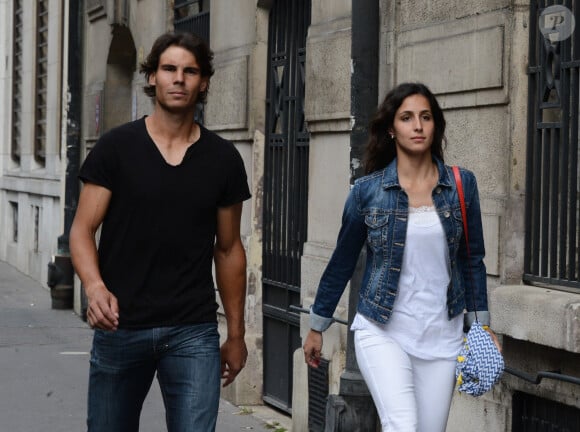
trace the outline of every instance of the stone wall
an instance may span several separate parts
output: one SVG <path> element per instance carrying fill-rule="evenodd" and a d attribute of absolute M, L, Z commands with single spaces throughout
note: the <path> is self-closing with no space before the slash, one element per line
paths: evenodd
<path fill-rule="evenodd" d="M 256 6 L 256 1 L 244 0 L 233 2 L 226 0 L 212 0 L 210 18 L 211 40 L 210 44 L 215 56 L 214 62 L 215 73 L 211 81 L 205 115 L 206 126 L 223 137 L 232 141 L 240 152 L 244 161 L 253 198 L 244 203 L 241 232 L 246 249 L 247 257 L 246 340 L 249 353 L 247 364 L 243 372 L 232 385 L 223 390 L 223 396 L 237 404 L 262 404 L 262 372 L 263 368 L 262 353 L 262 225 L 262 185 L 264 168 L 265 134 L 265 104 L 267 68 L 268 11 Z M 220 320 L 220 334 L 227 335 L 224 316 Z"/>
<path fill-rule="evenodd" d="M 383 39 L 387 48 L 382 63 L 385 76 L 381 89 L 402 81 L 423 81 L 434 91 L 446 113 L 448 144 L 445 162 L 464 166 L 476 173 L 482 207 L 490 308 L 492 315 L 492 328 L 503 337 L 504 354 L 507 366 L 532 374 L 538 371 L 560 370 L 569 375 L 578 376 L 580 320 L 578 315 L 579 295 L 522 285 L 524 242 L 525 162 L 528 88 L 526 75 L 529 28 L 529 1 L 435 2 L 416 0 L 402 3 L 383 1 Z M 511 431 L 512 397 L 515 391 L 522 391 L 574 406 L 579 406 L 573 385 L 555 381 L 533 385 L 506 373 L 500 384 L 489 393 L 479 399 L 458 395 L 454 399 L 447 431 L 464 431 L 467 417 L 473 431 Z"/>

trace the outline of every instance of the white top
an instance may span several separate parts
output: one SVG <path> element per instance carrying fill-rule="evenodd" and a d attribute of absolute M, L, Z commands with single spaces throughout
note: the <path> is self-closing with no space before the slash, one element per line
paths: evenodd
<path fill-rule="evenodd" d="M 397 295 L 391 317 L 386 324 L 376 323 L 357 313 L 350 330 L 365 329 L 378 332 L 392 338 L 409 354 L 422 359 L 455 359 L 461 348 L 463 336 L 463 315 L 461 314 L 451 320 L 448 319 L 447 304 L 447 291 L 450 280 L 449 262 L 447 240 L 440 220 L 434 207 L 409 208 L 409 217 L 402 265 Z"/>

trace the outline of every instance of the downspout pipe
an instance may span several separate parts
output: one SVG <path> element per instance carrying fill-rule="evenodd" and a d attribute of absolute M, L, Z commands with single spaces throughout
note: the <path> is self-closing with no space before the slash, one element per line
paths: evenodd
<path fill-rule="evenodd" d="M 352 127 L 350 137 L 350 159 L 351 183 L 364 174 L 362 160 L 368 136 L 368 125 L 377 108 L 378 96 L 380 13 L 379 0 L 352 0 L 351 84 L 351 115 Z M 373 402 L 357 365 L 354 347 L 353 332 L 347 331 L 347 340 L 346 364 L 340 380 L 339 395 L 329 395 L 326 410 L 326 432 L 344 431 L 349 432 L 376 430 L 377 417 Z M 349 306 L 349 324 L 356 313 L 359 292 L 363 274 L 364 250 L 350 283 Z"/>
<path fill-rule="evenodd" d="M 48 278 L 47 283 L 51 290 L 52 309 L 69 309 L 73 307 L 74 291 L 74 271 L 70 257 L 69 238 L 70 230 L 77 206 L 80 189 L 78 174 L 80 166 L 81 131 L 81 113 L 83 50 L 82 38 L 83 30 L 83 0 L 68 0 L 68 46 L 67 69 L 67 91 L 68 95 L 67 106 L 66 147 L 66 167 L 64 191 L 64 231 L 58 238 L 57 253 L 48 265 Z"/>
<path fill-rule="evenodd" d="M 379 0 L 352 0 L 352 9 L 351 75 L 351 118 L 353 123 L 350 139 L 351 151 L 350 155 L 351 171 L 351 183 L 363 175 L 362 159 L 368 138 L 368 126 L 377 108 L 378 100 L 380 14 Z"/>

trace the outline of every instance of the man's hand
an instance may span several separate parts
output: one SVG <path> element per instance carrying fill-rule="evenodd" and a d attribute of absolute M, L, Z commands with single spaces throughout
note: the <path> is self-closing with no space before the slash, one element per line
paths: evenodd
<path fill-rule="evenodd" d="M 323 342 L 322 333 L 314 330 L 310 330 L 308 334 L 305 342 L 303 347 L 305 359 L 305 362 L 310 366 L 316 368 L 319 366 L 321 357 L 321 351 Z"/>
<path fill-rule="evenodd" d="M 223 387 L 225 387 L 232 383 L 241 370 L 245 367 L 246 361 L 248 354 L 244 338 L 238 338 L 232 339 L 228 338 L 221 347 L 221 378 L 224 379 Z"/>
<path fill-rule="evenodd" d="M 69 242 L 72 262 L 77 273 L 82 282 L 88 300 L 87 321 L 91 327 L 106 330 L 116 330 L 118 325 L 119 311 L 117 299 L 106 287 L 100 273 L 95 235 L 105 217 L 113 193 L 104 187 L 90 183 L 86 183 L 81 191 L 75 217 L 70 232 Z"/>
<path fill-rule="evenodd" d="M 117 298 L 106 288 L 104 284 L 100 284 L 92 287 L 86 287 L 85 291 L 87 295 L 88 302 L 87 315 L 87 321 L 91 327 L 111 331 L 117 330 L 118 324 L 119 312 Z"/>

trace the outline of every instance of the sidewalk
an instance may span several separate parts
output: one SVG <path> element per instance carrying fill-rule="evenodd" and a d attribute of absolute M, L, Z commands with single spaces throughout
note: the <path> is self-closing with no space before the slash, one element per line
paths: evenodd
<path fill-rule="evenodd" d="M 2 422 L 1 430 L 19 432 L 66 432 L 86 430 L 85 422 L 87 382 L 92 331 L 73 311 L 52 310 L 49 291 L 37 282 L 19 272 L 8 264 L 0 261 L 0 383 L 0 418 Z M 291 432 L 291 419 L 265 406 L 247 407 L 237 407 L 221 399 L 216 432 L 231 432 L 245 430 L 279 432 Z M 141 432 L 157 432 L 165 430 L 164 409 L 156 379 L 145 402 L 141 418 Z"/>

